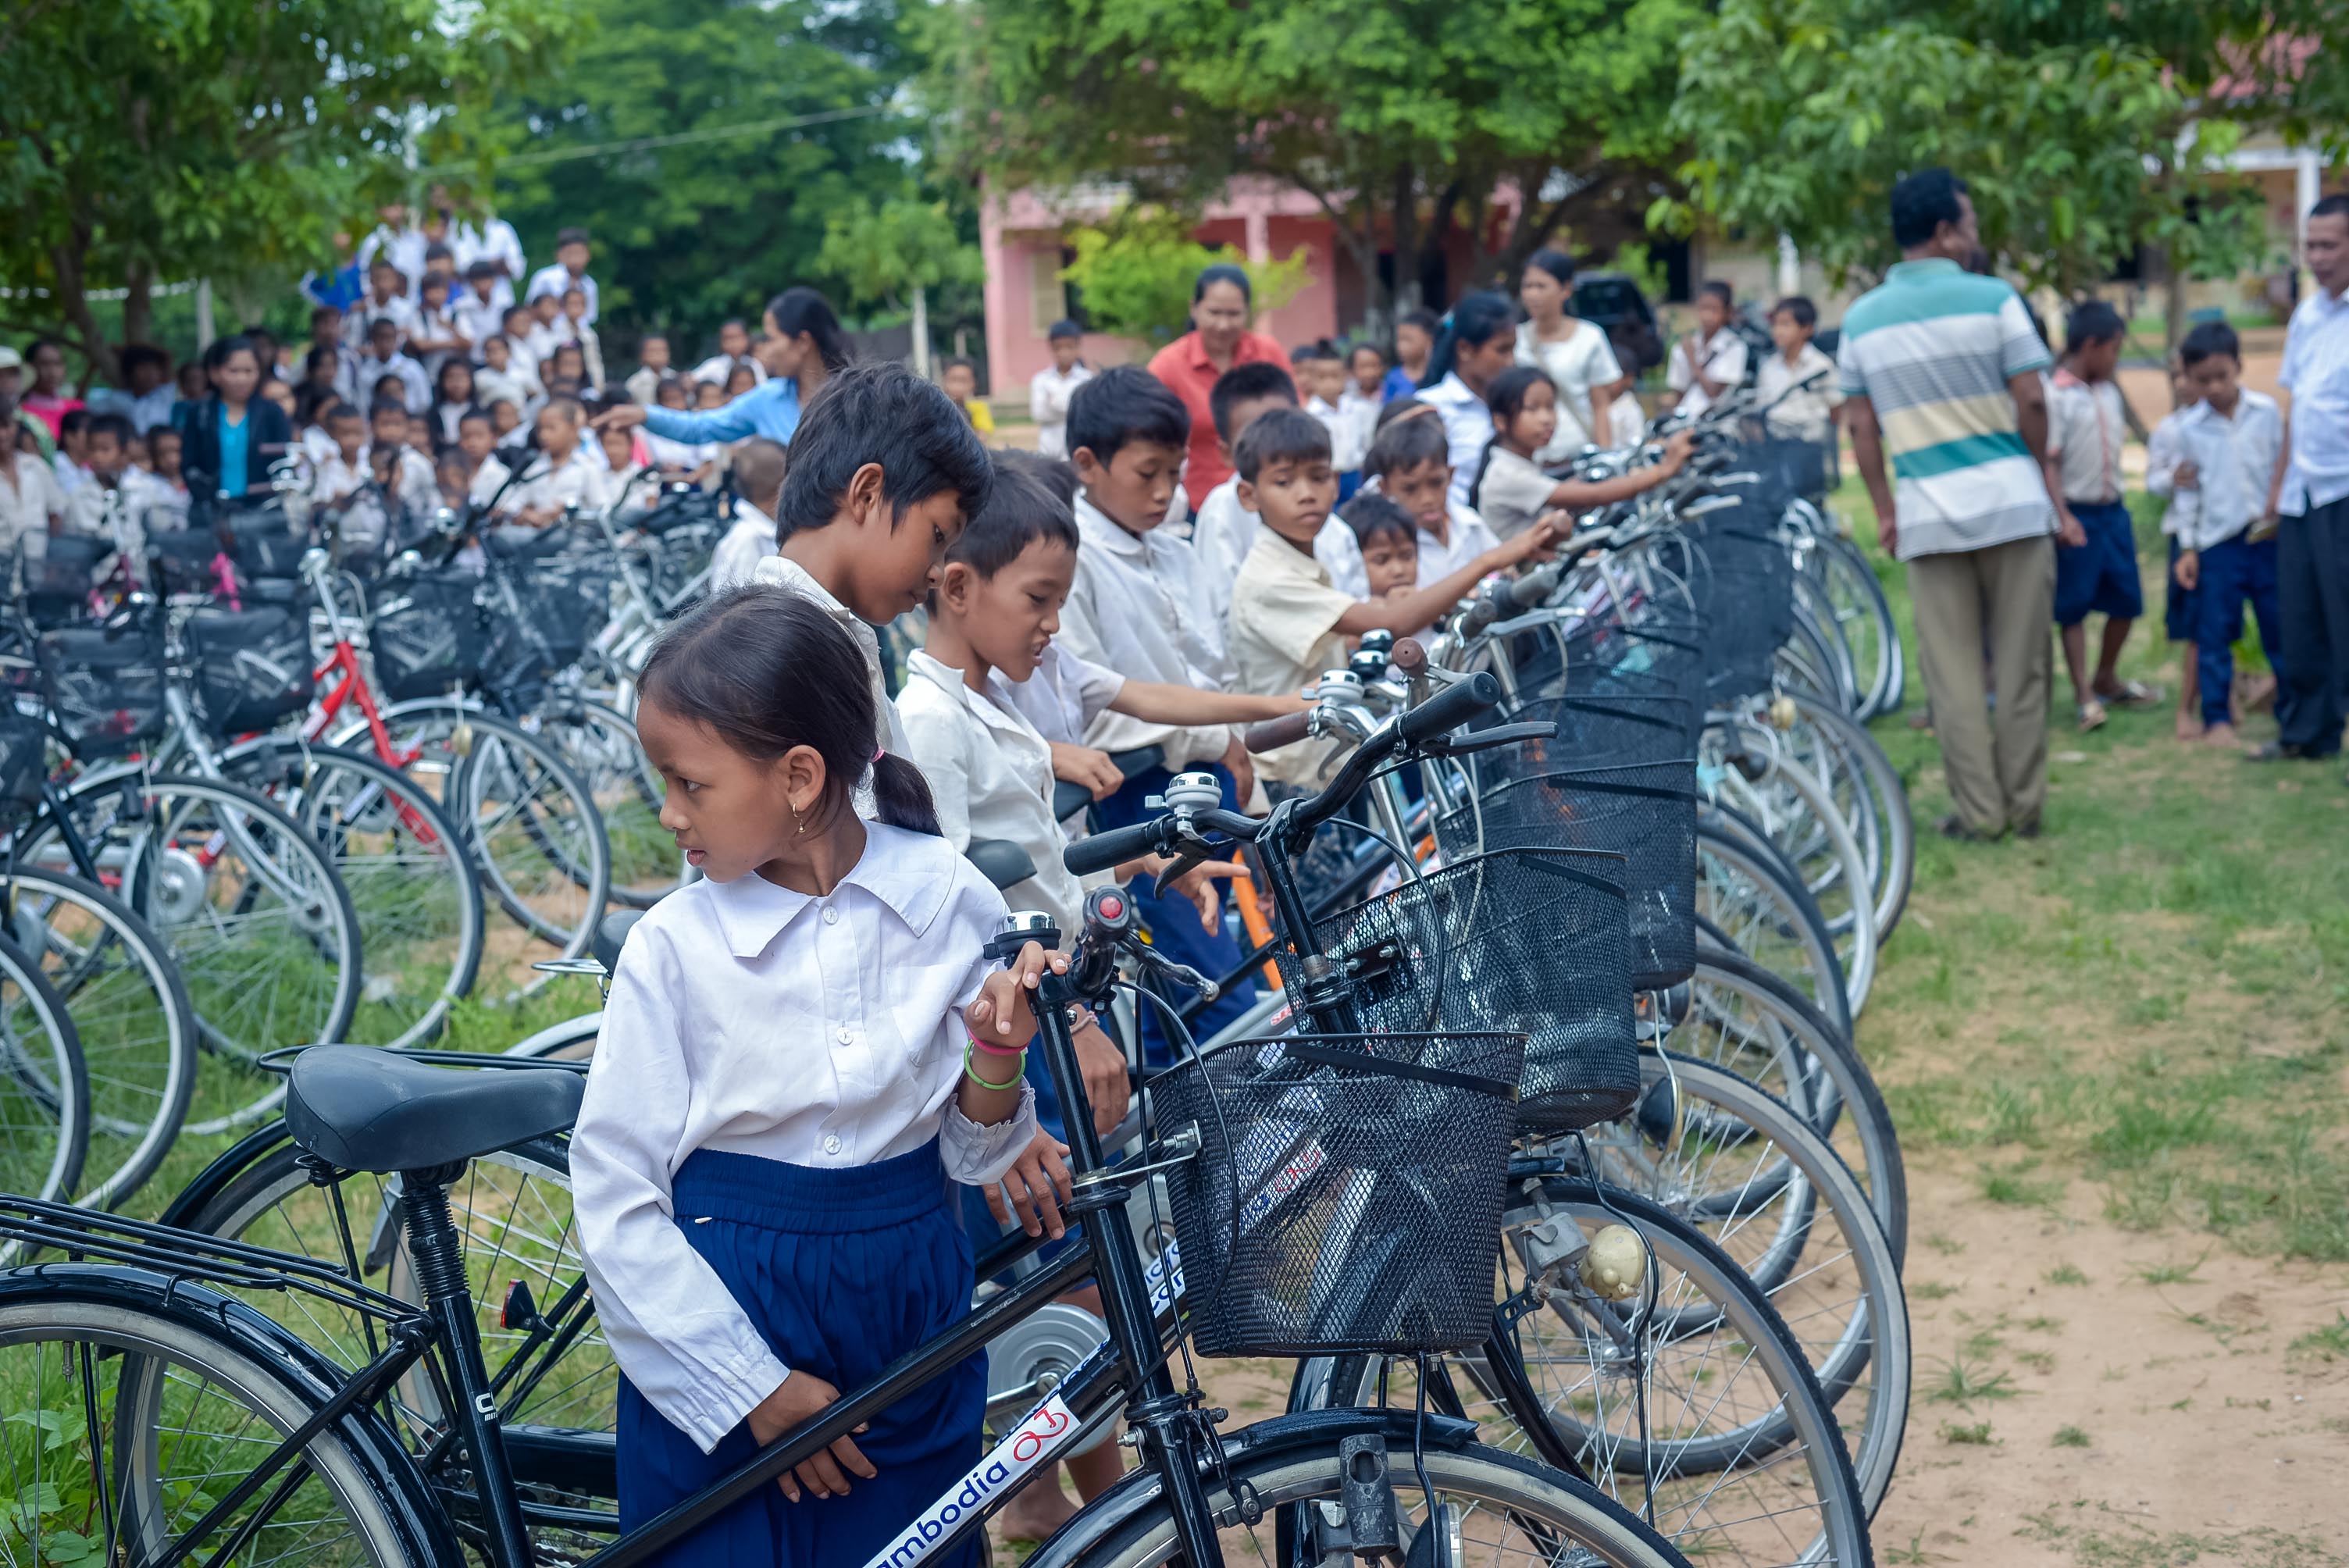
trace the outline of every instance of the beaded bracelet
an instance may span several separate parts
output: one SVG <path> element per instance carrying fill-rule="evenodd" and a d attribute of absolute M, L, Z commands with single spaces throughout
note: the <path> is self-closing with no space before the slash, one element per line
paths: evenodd
<path fill-rule="evenodd" d="M 971 1053 L 968 1048 L 966 1055 L 966 1076 L 981 1088 L 992 1091 L 1000 1091 L 1014 1088 L 1022 1082 L 1025 1051 L 1023 1047 L 1017 1055 L 1022 1059 L 1015 1068 L 1012 1077 L 1007 1081 L 999 1083 L 989 1082 L 978 1074 L 971 1058 Z"/>

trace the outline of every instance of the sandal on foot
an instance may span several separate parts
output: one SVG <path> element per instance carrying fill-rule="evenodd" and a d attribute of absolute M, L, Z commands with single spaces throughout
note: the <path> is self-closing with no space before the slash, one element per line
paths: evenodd
<path fill-rule="evenodd" d="M 2093 697 L 2076 707 L 2077 727 L 2080 732 L 2086 733 L 2101 727 L 2107 722 L 2109 715 L 2102 702 Z"/>
<path fill-rule="evenodd" d="M 2159 704 L 2167 699 L 2163 688 L 2147 686 L 2142 683 L 2131 680 L 2122 682 L 2111 690 L 2095 694 L 2100 700 L 2109 705 L 2134 709 Z"/>

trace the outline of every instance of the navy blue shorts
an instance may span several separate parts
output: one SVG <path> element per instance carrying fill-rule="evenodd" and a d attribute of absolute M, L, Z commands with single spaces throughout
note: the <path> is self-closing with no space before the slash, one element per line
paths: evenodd
<path fill-rule="evenodd" d="M 2182 589 L 2176 579 L 2176 567 L 2181 551 L 2177 540 L 2173 535 L 2168 542 L 2168 570 L 2165 575 L 2165 633 L 2168 642 L 2192 644 L 2198 641 L 2199 589 Z"/>
<path fill-rule="evenodd" d="M 2085 531 L 2085 543 L 2076 548 L 2057 545 L 2054 617 L 2057 626 L 2077 625 L 2094 612 L 2116 619 L 2137 619 L 2144 614 L 2143 597 L 2131 514 L 2124 503 L 2070 502 L 2069 509 Z"/>

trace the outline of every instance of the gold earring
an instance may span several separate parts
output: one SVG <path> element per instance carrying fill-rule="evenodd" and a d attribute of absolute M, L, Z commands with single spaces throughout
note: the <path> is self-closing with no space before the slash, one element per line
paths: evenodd
<path fill-rule="evenodd" d="M 787 804 L 792 811 L 795 826 L 795 835 L 804 835 L 804 822 L 797 808 L 787 800 Z"/>

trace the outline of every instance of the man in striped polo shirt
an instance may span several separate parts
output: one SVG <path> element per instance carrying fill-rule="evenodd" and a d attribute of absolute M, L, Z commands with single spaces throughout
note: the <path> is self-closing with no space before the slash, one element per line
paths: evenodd
<path fill-rule="evenodd" d="M 1839 366 L 1857 462 L 1874 507 L 1881 546 L 1907 564 L 1922 669 L 1956 813 L 1940 825 L 1950 837 L 1992 839 L 2008 830 L 2035 837 L 2044 807 L 2057 511 L 2051 500 L 2046 467 L 2047 411 L 2043 375 L 2051 360 L 2013 288 L 1995 277 L 1971 275 L 1960 264 L 1978 248 L 1977 221 L 1964 184 L 1943 168 L 1907 176 L 1891 191 L 1892 234 L 1905 259 L 1844 315 Z M 1982 654 L 1987 644 L 1997 703 L 1994 717 L 1986 704 Z"/>

